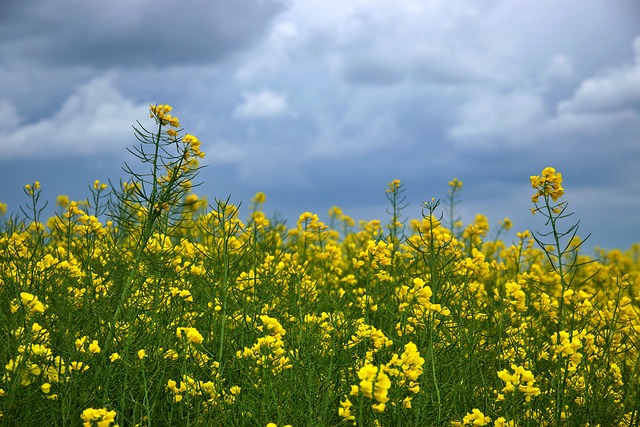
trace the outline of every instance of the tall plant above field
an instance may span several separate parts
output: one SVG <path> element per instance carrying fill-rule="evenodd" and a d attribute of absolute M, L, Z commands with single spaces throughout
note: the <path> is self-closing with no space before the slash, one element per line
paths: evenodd
<path fill-rule="evenodd" d="M 152 235 L 157 234 L 162 239 L 169 239 L 182 222 L 185 196 L 192 189 L 192 181 L 199 171 L 199 160 L 206 155 L 200 149 L 201 143 L 198 138 L 190 134 L 183 134 L 178 118 L 171 115 L 172 107 L 168 105 L 150 106 L 150 118 L 154 118 L 157 128 L 151 131 L 138 122 L 138 127 L 134 126 L 135 134 L 140 144 L 129 150 L 149 170 L 139 172 L 126 163 L 124 169 L 131 177 L 131 181 L 122 183 L 121 189 L 112 193 L 116 201 L 111 208 L 110 217 L 114 220 L 119 234 L 123 233 L 136 236 L 134 247 L 130 248 L 132 257 L 132 268 L 123 285 L 106 342 L 107 348 L 111 347 L 116 322 L 120 321 L 121 312 L 128 297 L 134 277 Z"/>
<path fill-rule="evenodd" d="M 150 117 L 156 120 L 156 130 L 148 130 L 139 122 L 133 129 L 140 144 L 128 150 L 147 170 L 140 171 L 126 163 L 124 169 L 130 176 L 132 180 L 121 183 L 121 188 L 113 193 L 115 197 L 109 213 L 119 228 L 129 231 L 134 229 L 142 231 L 137 250 L 144 247 L 152 233 L 159 231 L 170 232 L 179 226 L 186 195 L 193 186 L 192 180 L 196 177 L 200 168 L 199 159 L 204 158 L 205 153 L 200 150 L 201 143 L 197 137 L 182 132 L 178 118 L 171 115 L 172 107 L 165 105 L 150 106 Z"/>

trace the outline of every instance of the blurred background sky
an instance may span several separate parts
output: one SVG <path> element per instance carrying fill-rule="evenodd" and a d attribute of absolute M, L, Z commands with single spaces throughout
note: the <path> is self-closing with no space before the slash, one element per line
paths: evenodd
<path fill-rule="evenodd" d="M 587 247 L 626 248 L 640 240 L 640 7 L 638 0 L 218 0 L 203 1 L 150 0 L 97 2 L 82 0 L 9 0 L 0 2 L 0 199 L 15 213 L 26 201 L 22 187 L 38 179 L 51 205 L 59 193 L 83 200 L 94 180 L 122 179 L 122 162 L 133 160 L 125 148 L 135 143 L 132 126 L 138 120 L 149 125 L 148 104 L 170 104 L 185 130 L 199 137 L 207 154 L 196 193 L 247 205 L 258 190 L 267 193 L 266 214 L 278 211 L 292 225 L 300 213 L 310 210 L 325 219 L 333 204 L 355 219 L 387 219 L 386 183 L 398 178 L 406 185 L 407 217 L 419 217 L 421 201 L 445 197 L 451 178 L 462 179 L 460 212 L 466 224 L 483 212 L 493 227 L 506 216 L 514 222 L 514 231 L 545 229 L 541 218 L 530 214 L 530 177 L 550 165 L 563 173 L 567 200 L 581 226 L 579 235 L 593 234 Z"/>

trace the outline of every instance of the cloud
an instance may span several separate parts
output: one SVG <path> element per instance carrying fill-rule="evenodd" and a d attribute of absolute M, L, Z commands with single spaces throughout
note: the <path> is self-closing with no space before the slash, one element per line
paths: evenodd
<path fill-rule="evenodd" d="M 543 72 L 543 79 L 544 81 L 556 79 L 567 79 L 573 77 L 575 72 L 574 69 L 573 64 L 571 59 L 565 55 L 561 54 L 555 54 L 550 60 Z"/>
<path fill-rule="evenodd" d="M 639 145 L 640 115 L 640 36 L 633 41 L 635 58 L 632 64 L 626 63 L 601 69 L 594 74 L 579 81 L 572 95 L 550 106 L 545 98 L 545 87 L 550 77 L 562 78 L 571 76 L 573 68 L 566 57 L 555 55 L 542 73 L 541 86 L 523 85 L 520 90 L 504 94 L 497 91 L 486 91 L 473 94 L 458 108 L 456 123 L 449 129 L 448 136 L 459 147 L 479 149 L 477 150 L 532 147 L 541 143 L 553 145 L 556 140 L 555 149 L 562 145 L 585 146 L 588 141 L 615 139 L 620 148 L 630 149 L 634 144 Z"/>
<path fill-rule="evenodd" d="M 8 131 L 12 131 L 18 126 L 19 122 L 19 118 L 15 107 L 12 103 L 5 99 L 0 99 L 0 119 L 1 117 L 3 127 Z"/>
<path fill-rule="evenodd" d="M 633 42 L 635 59 L 633 64 L 626 64 L 604 70 L 597 75 L 583 81 L 571 99 L 561 102 L 558 106 L 558 114 L 611 112 L 618 110 L 631 109 L 640 110 L 640 35 Z"/>
<path fill-rule="evenodd" d="M 0 18 L 0 55 L 15 60 L 25 60 L 48 65 L 66 66 L 80 64 L 98 67 L 125 66 L 165 66 L 173 64 L 194 63 L 200 64 L 215 61 L 247 48 L 263 37 L 271 24 L 272 19 L 285 9 L 284 2 L 276 0 L 215 0 L 203 2 L 185 2 L 174 0 L 160 2 L 147 0 L 133 2 L 126 0 L 115 0 L 107 4 L 72 0 L 61 0 L 54 3 L 44 0 L 36 0 L 7 8 Z"/>
<path fill-rule="evenodd" d="M 235 195 L 267 189 L 285 205 L 314 210 L 318 203 L 333 204 L 338 199 L 370 208 L 380 200 L 383 204 L 386 181 L 405 178 L 418 199 L 446 192 L 446 182 L 456 175 L 466 183 L 465 208 L 472 215 L 494 205 L 494 214 L 506 206 L 513 210 L 527 188 L 508 191 L 550 163 L 569 177 L 579 177 L 587 195 L 593 183 L 627 191 L 631 182 L 639 182 L 637 168 L 640 128 L 637 94 L 637 58 L 630 57 L 628 44 L 640 27 L 637 0 L 602 1 L 552 0 L 402 0 L 218 0 L 197 3 L 172 0 L 114 1 L 108 6 L 79 0 L 0 2 L 0 113 L 0 159 L 38 169 L 45 163 L 64 171 L 70 161 L 65 153 L 98 154 L 101 161 L 114 158 L 103 153 L 127 154 L 123 148 L 133 141 L 131 123 L 148 117 L 146 100 L 170 103 L 189 131 L 201 138 L 211 166 L 202 172 L 216 176 L 210 184 Z"/>
<path fill-rule="evenodd" d="M 273 26 L 268 36 L 244 61 L 244 62 L 235 73 L 235 78 L 241 81 L 248 81 L 262 78 L 266 75 L 273 75 L 281 70 L 290 63 L 290 58 L 299 47 L 299 32 L 297 26 L 286 19 L 285 21 L 277 23 Z"/>
<path fill-rule="evenodd" d="M 362 57 L 351 58 L 343 64 L 343 72 L 345 80 L 350 83 L 356 84 L 389 85 L 399 83 L 403 78 L 406 73 L 400 66 L 392 61 L 383 59 L 385 58 L 367 57 Z"/>
<path fill-rule="evenodd" d="M 473 146 L 477 149 L 484 149 L 499 144 L 504 138 L 512 138 L 538 123 L 544 116 L 544 105 L 540 97 L 534 93 L 521 91 L 503 94 L 489 92 L 472 97 L 461 105 L 458 112 L 458 123 L 451 128 L 448 134 L 449 138 L 467 146 Z"/>
<path fill-rule="evenodd" d="M 614 140 L 620 157 L 630 159 L 636 157 L 640 152 L 640 35 L 633 40 L 634 59 L 632 63 L 626 62 L 616 66 L 610 66 L 598 71 L 592 76 L 582 80 L 571 97 L 558 103 L 556 107 L 556 114 L 539 128 L 540 132 L 558 139 L 567 138 L 580 139 L 597 143 L 595 146 L 607 151 L 600 153 L 608 158 L 613 153 L 606 149 Z"/>
<path fill-rule="evenodd" d="M 263 90 L 258 92 L 245 92 L 243 95 L 244 100 L 242 104 L 238 105 L 235 110 L 234 116 L 238 118 L 251 119 L 261 119 L 279 117 L 288 111 L 287 101 L 284 96 L 268 90 Z"/>
<path fill-rule="evenodd" d="M 80 87 L 63 103 L 59 110 L 40 120 L 30 123 L 19 123 L 14 115 L 13 126 L 0 134 L 0 139 L 7 142 L 0 145 L 0 156 L 4 159 L 16 159 L 34 157 L 53 157 L 75 155 L 93 155 L 103 153 L 123 153 L 125 147 L 133 141 L 132 121 L 148 114 L 148 104 L 138 104 L 126 98 L 112 85 L 112 75 L 103 75 Z M 11 112 L 13 107 L 5 101 L 0 104 L 0 109 Z"/>

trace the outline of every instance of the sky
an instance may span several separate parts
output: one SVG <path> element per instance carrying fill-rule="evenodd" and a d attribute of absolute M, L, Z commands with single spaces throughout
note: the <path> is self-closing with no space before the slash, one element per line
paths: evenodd
<path fill-rule="evenodd" d="M 447 183 L 455 177 L 463 181 L 458 208 L 463 222 L 470 223 L 478 213 L 486 215 L 495 232 L 499 220 L 509 217 L 517 230 L 547 231 L 542 217 L 532 215 L 530 177 L 550 165 L 563 174 L 568 208 L 575 213 L 565 224 L 580 220 L 580 236 L 592 235 L 584 248 L 625 249 L 640 239 L 640 9 L 638 0 L 212 0 L 204 2 L 169 0 L 115 0 L 106 3 L 81 0 L 12 0 L 0 2 L 0 199 L 14 213 L 27 202 L 22 186 L 37 180 L 42 184 L 42 198 L 53 204 L 60 193 L 77 200 L 87 198 L 93 181 L 126 178 L 121 166 L 135 161 L 126 149 L 136 143 L 132 127 L 137 121 L 150 125 L 149 104 L 171 104 L 185 131 L 198 137 L 206 154 L 196 193 L 211 200 L 228 198 L 246 208 L 255 192 L 266 192 L 265 213 L 286 218 L 291 226 L 301 212 L 310 211 L 324 219 L 334 204 L 356 220 L 389 219 L 385 190 L 390 181 L 400 178 L 406 191 L 405 218 L 419 218 L 423 201 L 446 197 Z"/>

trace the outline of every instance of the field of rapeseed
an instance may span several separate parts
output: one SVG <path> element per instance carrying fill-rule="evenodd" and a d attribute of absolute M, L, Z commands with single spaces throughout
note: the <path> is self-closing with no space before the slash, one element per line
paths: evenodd
<path fill-rule="evenodd" d="M 40 183 L 25 186 L 27 201 L 21 215 L 0 215 L 0 422 L 4 426 L 353 426 L 640 426 L 640 245 L 626 251 L 600 251 L 597 261 L 580 253 L 581 242 L 563 197 L 562 175 L 549 167 L 532 180 L 532 212 L 547 219 L 545 230 L 517 232 L 518 241 L 510 245 L 498 236 L 512 225 L 506 218 L 490 233 L 488 220 L 480 214 L 471 224 L 460 223 L 455 213 L 462 182 L 451 180 L 447 200 L 424 202 L 422 218 L 403 218 L 404 190 L 401 181 L 392 181 L 386 189 L 390 218 L 356 224 L 336 206 L 324 222 L 314 213 L 303 213 L 292 226 L 267 218 L 261 209 L 266 195 L 257 193 L 246 219 L 229 200 L 208 201 L 194 192 L 199 159 L 203 157 L 197 137 L 183 133 L 169 106 L 151 106 L 152 130 L 137 125 L 136 165 L 125 165 L 131 180 L 111 185 L 95 181 L 89 199 L 75 202 L 59 196 L 57 216 L 44 220 Z"/>

